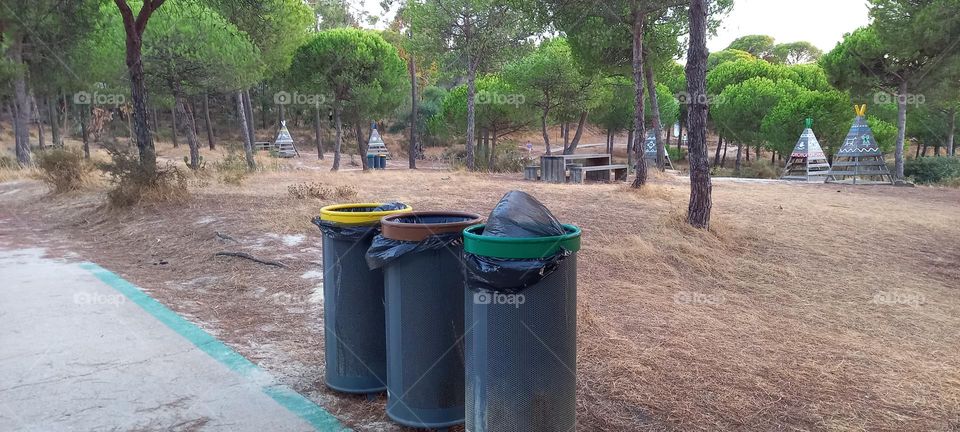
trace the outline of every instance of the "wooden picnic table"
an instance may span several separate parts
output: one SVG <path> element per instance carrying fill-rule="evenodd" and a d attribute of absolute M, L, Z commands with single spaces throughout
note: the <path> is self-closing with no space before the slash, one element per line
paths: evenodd
<path fill-rule="evenodd" d="M 611 154 L 597 154 L 541 155 L 541 177 L 542 181 L 557 183 L 565 183 L 567 180 L 567 171 L 574 162 L 582 161 L 581 165 L 586 167 L 611 165 Z M 587 180 L 593 180 L 592 176 L 595 174 L 600 177 L 599 173 L 587 172 Z"/>

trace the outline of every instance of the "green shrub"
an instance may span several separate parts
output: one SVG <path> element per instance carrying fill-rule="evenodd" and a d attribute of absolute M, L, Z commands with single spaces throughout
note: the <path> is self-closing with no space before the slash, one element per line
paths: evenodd
<path fill-rule="evenodd" d="M 297 199 L 315 198 L 325 200 L 334 198 L 343 199 L 350 199 L 355 198 L 358 194 L 357 190 L 350 186 L 340 186 L 330 187 L 320 183 L 308 182 L 288 186 L 288 194 Z"/>
<path fill-rule="evenodd" d="M 905 161 L 904 174 L 909 177 L 919 184 L 945 183 L 960 177 L 960 159 L 947 157 L 923 157 Z"/>
<path fill-rule="evenodd" d="M 491 166 L 488 166 L 487 169 L 492 172 L 521 172 L 525 166 L 533 164 L 529 156 L 527 151 L 519 149 L 515 142 L 510 141 L 501 143 L 495 147 L 494 156 Z"/>
<path fill-rule="evenodd" d="M 172 164 L 157 167 L 155 171 L 149 172 L 141 168 L 137 154 L 117 146 L 103 146 L 110 156 L 110 161 L 101 163 L 97 166 L 110 176 L 110 180 L 114 187 L 108 193 L 109 203 L 114 207 L 127 207 L 144 202 L 162 202 L 181 201 L 189 197 L 186 176 Z"/>
<path fill-rule="evenodd" d="M 75 149 L 50 149 L 36 152 L 36 162 L 40 179 L 51 187 L 54 193 L 62 193 L 81 189 L 91 179 L 93 167 L 84 159 L 83 153 Z"/>
<path fill-rule="evenodd" d="M 250 174 L 245 155 L 231 150 L 223 159 L 213 164 L 219 179 L 222 183 L 236 185 L 240 185 L 246 177 Z"/>
<path fill-rule="evenodd" d="M 686 150 L 682 149 L 678 149 L 674 147 L 666 147 L 667 153 L 671 161 L 676 162 L 683 160 L 686 156 Z"/>
<path fill-rule="evenodd" d="M 0 169 L 14 169 L 19 167 L 15 159 L 9 156 L 5 155 L 0 155 Z"/>

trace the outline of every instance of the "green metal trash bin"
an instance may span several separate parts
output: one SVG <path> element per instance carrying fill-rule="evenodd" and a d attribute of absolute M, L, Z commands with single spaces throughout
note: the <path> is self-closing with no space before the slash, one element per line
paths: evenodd
<path fill-rule="evenodd" d="M 382 271 L 368 269 L 364 257 L 373 238 L 379 231 L 379 219 L 390 214 L 413 210 L 410 206 L 400 203 L 361 203 L 328 206 L 321 209 L 321 215 L 313 220 L 323 233 L 324 318 L 326 367 L 326 385 L 337 391 L 363 394 L 379 392 L 386 388 L 386 346 L 383 277 Z"/>
<path fill-rule="evenodd" d="M 403 213 L 382 218 L 382 234 L 376 236 L 367 254 L 367 261 L 371 268 L 383 268 L 386 302 L 388 416 L 398 423 L 414 428 L 444 428 L 464 422 L 463 308 L 462 297 L 464 278 L 461 261 L 462 249 L 462 229 L 481 221 L 481 216 L 471 213 L 438 211 Z"/>
<path fill-rule="evenodd" d="M 555 228 L 563 235 L 536 237 L 495 237 L 483 234 L 489 224 L 471 226 L 464 231 L 464 264 L 467 280 L 465 294 L 465 429 L 472 432 L 562 431 L 574 430 L 576 423 L 576 254 L 580 247 L 581 230 L 575 226 L 556 224 Z M 530 213 L 514 211 L 516 226 L 531 225 L 523 218 Z"/>

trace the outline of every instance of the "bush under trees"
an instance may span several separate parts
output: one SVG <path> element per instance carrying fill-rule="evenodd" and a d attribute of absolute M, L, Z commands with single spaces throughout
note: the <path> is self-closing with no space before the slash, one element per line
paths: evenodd
<path fill-rule="evenodd" d="M 955 158 L 935 157 L 923 157 L 909 160 L 905 164 L 905 175 L 912 178 L 916 183 L 927 184 L 947 183 L 956 182 L 960 177 L 960 159 Z"/>

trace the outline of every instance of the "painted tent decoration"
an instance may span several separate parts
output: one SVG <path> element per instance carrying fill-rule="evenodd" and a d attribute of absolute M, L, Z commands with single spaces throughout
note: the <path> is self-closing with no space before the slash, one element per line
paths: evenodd
<path fill-rule="evenodd" d="M 276 152 L 277 156 L 286 158 L 296 156 L 300 156 L 298 151 L 295 146 L 294 142 L 290 133 L 286 126 L 285 121 L 281 121 L 281 126 L 274 144 L 273 148 Z"/>
<path fill-rule="evenodd" d="M 376 123 L 372 123 L 370 136 L 368 141 L 367 154 L 370 155 L 390 155 L 383 140 L 376 127 Z"/>
<path fill-rule="evenodd" d="M 828 161 L 812 129 L 813 119 L 807 118 L 805 124 L 805 128 L 789 157 L 783 173 L 780 178 L 784 180 L 794 180 L 821 183 L 825 181 L 830 169 Z"/>
<path fill-rule="evenodd" d="M 651 164 L 656 164 L 657 156 L 657 152 L 656 145 L 657 141 L 653 131 L 650 131 L 644 143 L 644 155 L 643 153 L 644 160 Z M 674 169 L 668 153 L 665 146 L 664 149 L 664 166 Z M 661 145 L 664 146 L 664 144 L 661 140 Z"/>
<path fill-rule="evenodd" d="M 877 184 L 893 184 L 893 180 L 885 161 L 883 154 L 865 118 L 867 105 L 855 106 L 856 117 L 844 143 L 834 156 L 834 161 L 826 179 L 826 183 Z"/>

